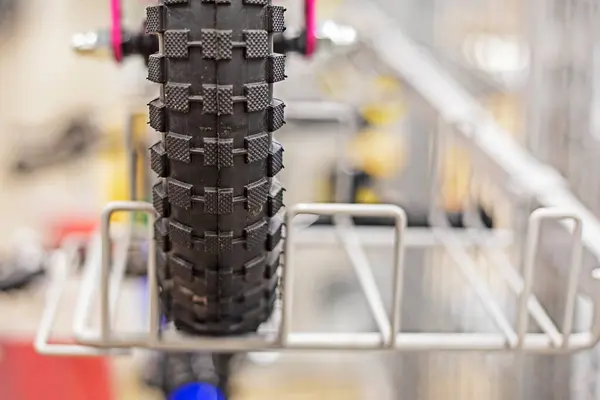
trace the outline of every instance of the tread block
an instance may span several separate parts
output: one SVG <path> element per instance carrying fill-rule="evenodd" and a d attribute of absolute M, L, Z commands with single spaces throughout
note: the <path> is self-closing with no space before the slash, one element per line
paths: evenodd
<path fill-rule="evenodd" d="M 159 98 L 153 100 L 148 104 L 149 108 L 149 123 L 152 128 L 160 132 L 164 132 L 166 129 L 166 123 L 165 106 Z"/>
<path fill-rule="evenodd" d="M 169 30 L 164 32 L 164 56 L 168 58 L 187 58 L 189 53 L 188 46 L 189 34 L 189 30 Z"/>
<path fill-rule="evenodd" d="M 257 282 L 261 280 L 264 276 L 264 272 L 262 267 L 266 261 L 266 256 L 260 256 L 244 264 L 243 270 L 244 272 L 244 280 L 247 282 Z"/>
<path fill-rule="evenodd" d="M 166 219 L 160 218 L 155 222 L 154 227 L 154 237 L 158 248 L 165 252 L 169 251 L 170 247 L 169 234 L 166 224 Z"/>
<path fill-rule="evenodd" d="M 244 292 L 243 296 L 244 298 L 244 302 L 248 304 L 254 304 L 263 302 L 266 294 L 270 292 L 269 287 L 271 286 L 270 282 L 266 282 L 262 285 L 255 285 L 250 289 Z M 261 311 L 259 307 L 253 307 L 247 311 L 246 315 L 250 315 Z"/>
<path fill-rule="evenodd" d="M 286 59 L 285 55 L 279 54 L 274 53 L 269 56 L 267 60 L 266 67 L 266 79 L 267 83 L 274 83 L 282 81 L 287 77 L 285 74 L 285 63 Z"/>
<path fill-rule="evenodd" d="M 218 139 L 204 137 L 203 140 L 203 144 L 204 166 L 217 166 L 219 161 L 218 150 Z"/>
<path fill-rule="evenodd" d="M 269 224 L 267 236 L 267 251 L 273 251 L 281 241 L 283 234 L 283 230 L 284 224 L 282 218 L 272 218 Z"/>
<path fill-rule="evenodd" d="M 202 0 L 203 3 L 208 3 L 225 4 L 231 4 L 231 0 Z"/>
<path fill-rule="evenodd" d="M 267 224 L 264 220 L 256 223 L 244 229 L 246 244 L 246 249 L 253 249 L 259 246 L 264 246 L 268 229 Z"/>
<path fill-rule="evenodd" d="M 270 103 L 270 99 L 269 86 L 267 83 L 253 83 L 251 84 L 245 84 L 244 86 L 247 104 L 246 103 L 246 108 L 248 112 L 261 111 L 267 109 Z"/>
<path fill-rule="evenodd" d="M 209 214 L 218 215 L 232 214 L 234 205 L 234 195 L 233 188 L 205 188 L 204 195 L 205 200 L 204 203 L 204 211 Z"/>
<path fill-rule="evenodd" d="M 273 99 L 273 102 L 269 106 L 267 110 L 266 123 L 266 127 L 268 132 L 274 132 L 281 128 L 285 123 L 284 118 L 284 114 L 285 104 L 281 100 L 277 99 Z"/>
<path fill-rule="evenodd" d="M 252 5 L 266 5 L 268 4 L 268 0 L 243 0 L 243 4 Z"/>
<path fill-rule="evenodd" d="M 273 276 L 269 281 L 265 282 L 265 286 L 268 292 L 264 294 L 270 295 L 268 298 L 269 304 L 272 308 L 273 307 L 278 295 L 277 290 L 280 282 L 279 277 L 278 277 Z"/>
<path fill-rule="evenodd" d="M 188 310 L 194 306 L 190 306 L 193 302 L 193 294 L 186 290 L 182 288 L 181 289 L 172 291 L 172 299 L 173 303 L 172 306 L 174 310 L 178 310 L 178 314 L 180 318 L 192 319 L 193 317 L 192 311 Z"/>
<path fill-rule="evenodd" d="M 253 183 L 249 185 L 245 186 L 245 195 L 247 199 L 246 206 L 250 213 L 255 214 L 262 210 L 267 200 L 269 190 L 268 185 L 268 180 L 264 178 L 259 181 Z"/>
<path fill-rule="evenodd" d="M 233 245 L 233 232 L 221 232 L 217 233 L 213 232 L 207 232 L 205 236 L 205 251 L 209 253 L 215 254 L 222 253 L 228 253 L 232 251 Z"/>
<path fill-rule="evenodd" d="M 179 278 L 190 282 L 193 278 L 193 264 L 173 254 L 170 258 L 170 267 L 173 275 Z"/>
<path fill-rule="evenodd" d="M 157 252 L 156 250 L 156 258 L 157 266 L 163 268 L 167 266 L 168 258 L 168 254 L 162 251 L 158 250 Z M 168 274 L 164 276 L 167 278 L 170 276 Z"/>
<path fill-rule="evenodd" d="M 224 139 L 204 138 L 204 165 L 211 166 L 217 166 L 220 168 L 231 167 L 234 165 L 233 146 L 233 139 Z"/>
<path fill-rule="evenodd" d="M 283 200 L 284 188 L 278 183 L 276 182 L 272 184 L 268 199 L 268 216 L 271 217 L 275 216 L 281 209 L 284 205 Z"/>
<path fill-rule="evenodd" d="M 146 7 L 146 33 L 156 33 L 164 31 L 164 6 L 160 5 Z"/>
<path fill-rule="evenodd" d="M 258 134 L 252 135 L 245 138 L 245 147 L 247 151 L 246 158 L 246 162 L 250 163 L 262 160 L 268 157 L 270 145 L 270 139 L 268 133 L 260 133 Z"/>
<path fill-rule="evenodd" d="M 223 309 L 223 305 L 226 304 L 230 305 L 231 302 L 224 303 L 224 301 L 230 300 L 226 297 L 231 297 L 231 289 L 233 285 L 234 280 L 234 276 L 231 270 L 221 270 L 218 272 L 212 271 L 208 271 L 205 275 L 207 285 L 213 292 L 217 294 L 220 298 L 219 304 L 213 304 L 217 313 Z"/>
<path fill-rule="evenodd" d="M 148 63 L 148 71 L 147 80 L 157 83 L 164 83 L 165 79 L 164 57 L 159 54 L 153 54 L 149 56 Z"/>
<path fill-rule="evenodd" d="M 173 133 L 168 133 L 166 136 L 166 148 L 167 154 L 169 159 L 182 162 L 187 163 L 191 162 L 191 152 L 190 154 L 192 136 L 184 135 Z"/>
<path fill-rule="evenodd" d="M 188 0 L 164 0 L 164 4 L 186 4 L 190 1 Z"/>
<path fill-rule="evenodd" d="M 281 32 L 285 31 L 285 19 L 284 15 L 286 10 L 285 7 L 281 6 L 268 5 L 265 8 L 265 27 L 268 32 Z"/>
<path fill-rule="evenodd" d="M 269 155 L 268 168 L 267 172 L 269 177 L 275 177 L 283 168 L 283 147 L 278 141 L 273 141 L 272 144 Z"/>
<path fill-rule="evenodd" d="M 227 271 L 225 272 L 221 272 L 218 274 L 226 279 L 221 278 L 221 283 L 220 287 L 222 294 L 223 298 L 227 297 L 230 298 L 235 296 L 242 292 L 245 289 L 244 276 L 240 274 L 235 274 L 232 272 Z M 236 312 L 235 308 L 232 310 L 225 310 L 224 314 L 230 315 Z M 231 302 L 225 303 L 228 307 L 235 306 L 235 304 L 232 300 Z M 221 302 L 221 307 L 223 304 Z"/>
<path fill-rule="evenodd" d="M 218 162 L 220 168 L 230 167 L 234 167 L 234 158 L 233 153 L 234 147 L 234 143 L 233 139 L 218 139 L 218 148 L 219 164 Z"/>
<path fill-rule="evenodd" d="M 164 186 L 162 181 L 153 186 L 152 191 L 152 199 L 154 207 L 158 214 L 162 217 L 167 217 L 169 214 L 169 205 L 168 198 L 165 191 Z"/>
<path fill-rule="evenodd" d="M 202 49 L 202 54 L 204 59 L 227 60 L 232 58 L 233 47 L 232 34 L 232 30 L 202 29 L 201 33 Z M 222 0 L 217 0 L 217 3 L 221 4 L 229 4 L 229 1 L 226 3 Z"/>
<path fill-rule="evenodd" d="M 208 114 L 229 115 L 233 113 L 233 85 L 202 85 L 203 97 L 203 113 Z"/>
<path fill-rule="evenodd" d="M 164 281 L 170 279 L 171 275 L 170 269 L 168 263 L 168 255 L 164 251 L 158 250 L 156 253 L 156 259 L 157 273 L 159 281 Z"/>
<path fill-rule="evenodd" d="M 264 30 L 244 30 L 243 32 L 246 45 L 245 52 L 245 57 L 249 59 L 260 58 L 266 58 L 269 54 L 269 45 L 268 32 Z"/>
<path fill-rule="evenodd" d="M 189 94 L 190 84 L 174 83 L 167 83 L 165 86 L 165 98 L 167 108 L 174 111 L 185 112 L 189 112 Z"/>
<path fill-rule="evenodd" d="M 161 291 L 159 292 L 160 302 L 160 310 L 163 315 L 169 315 L 169 320 L 171 317 L 171 313 L 172 301 L 171 292 L 170 290 L 161 288 Z"/>
<path fill-rule="evenodd" d="M 186 247 L 190 249 L 193 247 L 192 234 L 192 228 L 175 221 L 169 221 L 169 237 L 172 242 L 179 244 Z"/>
<path fill-rule="evenodd" d="M 182 208 L 187 209 L 191 209 L 192 205 L 192 193 L 193 185 L 178 181 L 172 178 L 168 178 L 167 194 L 169 199 L 170 203 Z"/>
<path fill-rule="evenodd" d="M 168 164 L 167 155 L 164 148 L 163 143 L 160 141 L 153 145 L 150 149 L 150 159 L 151 169 L 160 177 L 166 177 L 168 174 Z"/>
<path fill-rule="evenodd" d="M 208 270 L 201 270 L 201 275 L 194 280 L 194 288 L 198 293 L 201 290 L 206 293 L 209 289 L 209 288 L 213 288 L 217 287 L 218 283 L 218 279 L 217 272 Z"/>
<path fill-rule="evenodd" d="M 270 252 L 268 255 L 264 273 L 264 278 L 269 279 L 275 276 L 281 264 L 281 252 L 279 251 L 277 252 Z"/>

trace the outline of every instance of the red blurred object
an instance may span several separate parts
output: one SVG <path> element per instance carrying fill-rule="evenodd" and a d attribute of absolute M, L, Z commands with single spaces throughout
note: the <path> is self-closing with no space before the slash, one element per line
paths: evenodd
<path fill-rule="evenodd" d="M 71 234 L 77 234 L 85 236 L 90 236 L 97 230 L 99 223 L 99 217 L 86 219 L 84 218 L 62 220 L 52 225 L 51 236 L 51 245 L 54 247 L 59 246 L 63 239 Z"/>
<path fill-rule="evenodd" d="M 28 342 L 8 340 L 0 342 L 0 400 L 111 400 L 115 399 L 113 392 L 108 359 L 99 357 L 60 357 L 44 356 L 37 353 L 31 344 L 32 340 Z"/>

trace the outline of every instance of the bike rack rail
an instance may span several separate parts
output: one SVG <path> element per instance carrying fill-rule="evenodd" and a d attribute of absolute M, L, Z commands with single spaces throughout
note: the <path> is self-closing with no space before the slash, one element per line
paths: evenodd
<path fill-rule="evenodd" d="M 298 204 L 288 211 L 286 218 L 288 228 L 283 273 L 283 306 L 280 325 L 277 331 L 234 338 L 188 338 L 168 330 L 161 330 L 160 324 L 158 288 L 155 259 L 151 255 L 148 260 L 149 296 L 149 319 L 147 331 L 133 334 L 118 334 L 113 327 L 120 284 L 124 276 L 124 258 L 114 255 L 115 262 L 111 263 L 110 217 L 116 212 L 144 212 L 150 217 L 149 226 L 153 227 L 154 211 L 151 204 L 142 202 L 116 202 L 108 205 L 102 215 L 100 263 L 89 263 L 86 267 L 74 323 L 74 334 L 78 345 L 51 344 L 49 339 L 64 285 L 68 277 L 68 261 L 63 254 L 57 265 L 62 271 L 52 284 L 45 314 L 36 339 L 36 349 L 43 354 L 62 355 L 98 355 L 110 352 L 141 348 L 170 351 L 194 351 L 209 350 L 215 352 L 305 350 L 377 350 L 422 351 L 448 350 L 463 351 L 489 351 L 516 350 L 539 353 L 557 353 L 581 350 L 592 347 L 600 340 L 600 307 L 595 307 L 593 329 L 587 332 L 573 333 L 573 317 L 581 259 L 581 220 L 574 214 L 555 209 L 538 209 L 531 215 L 528 235 L 524 278 L 516 285 L 519 302 L 517 327 L 513 328 L 492 295 L 474 271 L 463 262 L 460 269 L 500 331 L 496 333 L 406 333 L 401 330 L 399 312 L 403 298 L 402 287 L 404 268 L 404 238 L 407 234 L 405 213 L 401 208 L 389 205 L 319 204 Z M 369 333 L 331 333 L 293 332 L 291 328 L 294 274 L 296 274 L 293 218 L 301 214 L 327 215 L 336 217 L 335 230 L 345 250 L 352 255 L 351 260 L 380 332 Z M 575 220 L 575 228 L 572 232 L 576 250 L 572 253 L 564 320 L 560 330 L 552 322 L 531 292 L 534 277 L 533 268 L 539 240 L 540 226 L 545 220 Z M 349 216 L 387 216 L 395 219 L 393 254 L 394 258 L 393 302 L 391 316 L 387 313 L 363 250 Z M 100 329 L 94 332 L 87 324 L 90 319 L 94 297 L 100 295 Z M 543 329 L 544 333 L 527 333 L 527 318 L 530 313 Z M 444 229 L 434 229 L 434 234 L 444 241 Z M 460 246 L 456 246 L 454 257 L 460 258 Z M 149 254 L 153 255 L 153 241 L 149 240 Z"/>

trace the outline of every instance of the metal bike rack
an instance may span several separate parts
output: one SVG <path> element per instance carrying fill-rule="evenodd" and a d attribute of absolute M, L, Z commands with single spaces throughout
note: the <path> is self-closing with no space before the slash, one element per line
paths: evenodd
<path fill-rule="evenodd" d="M 270 339 L 270 334 L 251 336 L 240 338 L 212 338 L 188 339 L 161 332 L 159 321 L 158 288 L 154 256 L 149 256 L 148 267 L 150 314 L 148 332 L 125 336 L 116 334 L 112 326 L 120 282 L 123 278 L 124 268 L 110 264 L 111 253 L 110 218 L 116 212 L 144 212 L 150 217 L 149 226 L 153 227 L 154 211 L 151 204 L 140 202 L 117 202 L 109 205 L 103 213 L 101 230 L 102 254 L 100 265 L 91 263 L 81 286 L 87 290 L 82 290 L 79 305 L 83 305 L 83 312 L 77 312 L 74 324 L 75 339 L 82 345 L 70 346 L 49 344 L 48 340 L 60 297 L 68 273 L 63 271 L 51 288 L 47 309 L 36 339 L 36 347 L 42 354 L 66 354 L 95 355 L 104 353 L 109 348 L 132 348 L 139 347 L 172 351 L 197 350 L 226 351 L 254 351 L 280 349 L 358 349 L 389 348 L 396 345 L 396 336 L 392 335 L 389 320 L 382 324 L 383 333 L 356 337 L 352 334 L 308 334 L 291 332 L 291 309 L 293 292 L 293 229 L 287 229 L 285 265 L 283 276 L 283 311 L 277 340 Z M 287 226 L 291 227 L 294 216 L 301 214 L 371 216 L 384 216 L 393 217 L 397 223 L 394 249 L 397 283 L 401 282 L 402 258 L 402 233 L 406 224 L 406 216 L 402 210 L 393 206 L 369 206 L 322 204 L 299 204 L 291 209 L 286 216 Z M 94 296 L 100 294 L 100 332 L 93 332 L 85 324 L 90 318 Z M 377 299 L 376 287 L 371 281 L 369 285 L 368 298 L 379 319 L 386 318 L 381 300 Z M 395 288 L 397 308 L 400 300 L 400 284 Z M 392 327 L 399 328 L 399 316 L 392 318 Z M 149 255 L 154 255 L 154 245 L 150 239 Z M 99 276 L 99 284 L 93 285 Z M 65 270 L 66 264 L 61 266 Z"/>
<path fill-rule="evenodd" d="M 135 347 L 173 351 L 194 351 L 207 350 L 217 352 L 307 350 L 376 350 L 424 352 L 449 350 L 458 351 L 516 351 L 530 353 L 562 354 L 592 348 L 600 341 L 600 300 L 597 282 L 590 272 L 582 268 L 582 251 L 600 261 L 600 222 L 570 191 L 559 174 L 527 153 L 504 132 L 481 106 L 431 59 L 382 16 L 377 16 L 378 26 L 368 39 L 376 52 L 432 109 L 449 129 L 446 134 L 461 142 L 480 168 L 484 169 L 505 186 L 524 193 L 542 206 L 531 214 L 524 244 L 523 274 L 506 259 L 490 250 L 490 259 L 518 298 L 516 323 L 512 323 L 478 272 L 475 261 L 466 250 L 475 244 L 486 249 L 479 230 L 467 231 L 470 236 L 464 243 L 455 231 L 442 222 L 429 229 L 431 245 L 443 247 L 478 298 L 498 331 L 493 333 L 404 332 L 400 324 L 400 309 L 403 298 L 402 285 L 404 272 L 403 255 L 405 248 L 417 242 L 411 240 L 412 230 L 406 227 L 406 216 L 401 208 L 389 205 L 299 204 L 288 208 L 283 281 L 283 291 L 281 323 L 277 331 L 232 338 L 188 338 L 169 330 L 161 330 L 159 325 L 157 280 L 152 239 L 150 242 L 148 266 L 150 314 L 147 331 L 132 334 L 118 333 L 113 324 L 126 262 L 119 254 L 111 253 L 110 216 L 115 212 L 143 212 L 149 215 L 150 230 L 154 217 L 152 205 L 142 202 L 122 202 L 110 204 L 103 213 L 100 240 L 102 255 L 86 266 L 74 326 L 75 345 L 57 345 L 49 342 L 52 325 L 58 309 L 62 289 L 69 274 L 69 262 L 66 255 L 58 257 L 56 265 L 62 272 L 52 284 L 45 314 L 36 339 L 36 347 L 40 353 L 59 355 L 96 355 L 114 351 L 126 353 Z M 312 227 L 297 232 L 293 224 L 294 217 L 300 214 L 335 216 L 332 230 L 351 260 L 379 331 L 367 333 L 333 333 L 295 332 L 291 330 L 293 285 L 297 271 L 294 249 L 297 243 L 316 244 L 317 239 L 309 237 Z M 549 221 L 558 221 L 571 236 L 573 247 L 569 262 L 562 267 L 566 273 L 566 298 L 561 326 L 557 327 L 532 291 L 542 225 Z M 392 305 L 387 312 L 362 245 L 358 228 L 353 225 L 350 216 L 387 216 L 395 219 L 392 243 L 394 258 Z M 592 326 L 588 331 L 573 332 L 574 309 L 579 295 L 587 297 L 594 306 Z M 88 322 L 93 314 L 91 306 L 97 296 L 100 300 L 100 327 L 96 330 L 90 329 Z M 532 316 L 541 328 L 541 333 L 528 333 L 528 315 Z M 432 221 L 436 217 L 432 209 Z"/>
<path fill-rule="evenodd" d="M 113 326 L 120 283 L 123 278 L 123 262 L 111 263 L 110 216 L 116 212 L 143 212 L 149 215 L 151 227 L 155 213 L 151 204 L 142 202 L 118 202 L 109 204 L 103 213 L 101 231 L 102 255 L 100 264 L 90 263 L 86 269 L 82 292 L 77 303 L 84 309 L 77 313 L 73 331 L 78 345 L 49 344 L 50 332 L 60 300 L 61 291 L 68 276 L 68 261 L 63 259 L 57 266 L 61 268 L 61 273 L 52 285 L 46 311 L 36 339 L 36 347 L 42 354 L 65 355 L 95 355 L 104 354 L 114 349 L 144 348 L 171 351 L 209 351 L 353 350 L 433 351 L 438 350 L 483 351 L 518 350 L 527 352 L 552 353 L 575 351 L 593 347 L 600 339 L 600 307 L 596 307 L 594 327 L 588 332 L 572 333 L 573 317 L 581 256 L 581 219 L 574 214 L 555 209 L 540 209 L 532 214 L 527 244 L 527 260 L 524 279 L 518 284 L 519 306 L 517 327 L 513 328 L 475 272 L 461 265 L 461 271 L 473 287 L 486 310 L 499 329 L 500 333 L 406 333 L 401 330 L 399 312 L 402 300 L 404 238 L 407 232 L 405 213 L 397 206 L 381 205 L 324 204 L 298 204 L 288 211 L 286 218 L 288 229 L 283 274 L 283 308 L 279 331 L 234 338 L 187 338 L 170 331 L 162 331 L 160 325 L 158 287 L 154 257 L 150 256 L 148 262 L 150 316 L 147 331 L 127 335 L 117 333 Z M 310 214 L 336 216 L 336 231 L 345 250 L 351 253 L 355 271 L 359 278 L 379 331 L 371 333 L 301 333 L 291 331 L 293 286 L 296 269 L 294 258 L 295 236 L 292 221 L 298 214 Z M 573 233 L 577 250 L 572 255 L 564 320 L 560 330 L 551 321 L 531 293 L 534 276 L 533 269 L 541 225 L 543 221 L 571 219 L 577 223 Z M 367 262 L 348 216 L 387 216 L 395 219 L 393 303 L 391 317 L 387 313 Z M 95 295 L 100 297 L 100 329 L 94 332 L 88 325 Z M 544 333 L 527 333 L 527 317 L 530 313 L 544 329 Z M 442 229 L 434 233 L 442 240 L 447 240 Z M 456 246 L 454 255 L 460 258 L 460 246 Z M 151 239 L 149 254 L 154 255 Z"/>

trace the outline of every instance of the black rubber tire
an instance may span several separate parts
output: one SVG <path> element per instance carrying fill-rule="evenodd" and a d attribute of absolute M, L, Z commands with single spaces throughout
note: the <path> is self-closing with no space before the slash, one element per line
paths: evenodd
<path fill-rule="evenodd" d="M 162 0 L 160 5 L 147 7 L 147 33 L 158 34 L 163 52 L 150 56 L 148 80 L 162 84 L 162 96 L 149 104 L 150 125 L 162 134 L 162 140 L 151 147 L 151 168 L 161 177 L 153 189 L 153 201 L 159 217 L 155 225 L 155 240 L 158 248 L 157 261 L 163 313 L 179 330 L 193 335 L 230 335 L 255 331 L 271 314 L 276 298 L 283 226 L 282 209 L 283 189 L 275 177 L 282 168 L 283 147 L 272 138 L 272 133 L 283 125 L 284 104 L 273 97 L 273 84 L 284 79 L 285 56 L 272 53 L 272 35 L 284 30 L 283 7 L 270 5 L 270 0 Z"/>
<path fill-rule="evenodd" d="M 217 387 L 229 398 L 230 394 L 229 380 L 231 373 L 231 366 L 233 355 L 229 354 L 183 353 L 177 353 L 161 352 L 152 360 L 146 371 L 145 382 L 148 385 L 159 390 L 164 394 L 165 398 L 170 398 L 170 395 L 176 390 L 187 384 L 199 382 L 211 384 Z"/>

